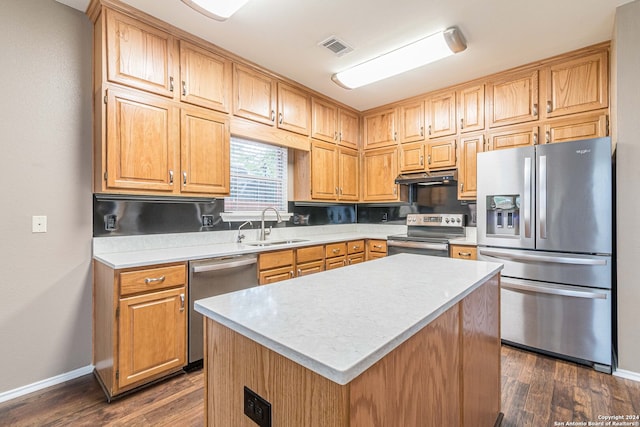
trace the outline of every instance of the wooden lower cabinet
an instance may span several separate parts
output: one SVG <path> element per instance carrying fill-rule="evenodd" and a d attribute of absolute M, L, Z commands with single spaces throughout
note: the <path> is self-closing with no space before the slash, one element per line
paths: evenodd
<path fill-rule="evenodd" d="M 386 257 L 387 253 L 387 244 L 386 240 L 381 240 L 371 239 L 367 241 L 366 255 L 366 259 L 369 260 Z"/>
<path fill-rule="evenodd" d="M 457 245 L 450 245 L 450 257 L 453 258 L 465 259 L 476 260 L 477 258 L 477 246 Z"/>
<path fill-rule="evenodd" d="M 262 285 L 289 279 L 294 277 L 294 250 L 292 249 L 262 253 L 258 256 L 258 276 L 259 284 Z"/>
<path fill-rule="evenodd" d="M 364 240 L 348 241 L 347 244 L 347 255 L 346 264 L 351 265 L 363 262 L 365 261 L 365 250 L 366 246 Z"/>
<path fill-rule="evenodd" d="M 116 270 L 94 260 L 94 360 L 95 372 L 109 400 L 117 395 L 180 370 L 187 363 L 187 275 L 185 263 Z"/>
<path fill-rule="evenodd" d="M 296 249 L 296 276 L 298 277 L 323 271 L 325 270 L 325 264 L 324 257 L 325 259 L 324 245 L 318 245 Z"/>
<path fill-rule="evenodd" d="M 328 270 L 343 267 L 346 265 L 347 247 L 346 241 L 341 243 L 334 243 L 326 245 L 325 250 L 325 269 Z"/>

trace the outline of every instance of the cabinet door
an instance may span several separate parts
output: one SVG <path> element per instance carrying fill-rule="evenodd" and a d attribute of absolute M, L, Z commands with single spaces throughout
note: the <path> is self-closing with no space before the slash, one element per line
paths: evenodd
<path fill-rule="evenodd" d="M 346 265 L 346 257 L 345 255 L 334 258 L 327 258 L 325 262 L 325 270 L 330 270 L 343 267 Z"/>
<path fill-rule="evenodd" d="M 487 84 L 487 90 L 489 98 L 489 119 L 490 127 L 494 127 L 531 121 L 538 119 L 538 86 L 539 74 L 538 70 L 534 70 L 510 75 L 501 80 L 491 82 Z"/>
<path fill-rule="evenodd" d="M 230 190 L 230 140 L 229 121 L 227 117 L 205 110 L 192 108 L 181 110 L 181 160 L 182 172 L 180 177 L 181 181 L 181 192 L 214 195 L 227 195 Z"/>
<path fill-rule="evenodd" d="M 107 89 L 106 136 L 106 188 L 111 189 L 137 190 L 169 193 L 174 191 L 174 171 L 177 176 L 179 137 L 179 115 L 178 108 L 168 100 L 150 95 L 144 95 L 119 89 Z"/>
<path fill-rule="evenodd" d="M 420 101 L 411 104 L 403 105 L 399 108 L 400 124 L 400 142 L 403 143 L 421 141 L 425 140 L 425 121 L 424 102 Z"/>
<path fill-rule="evenodd" d="M 111 10 L 106 10 L 107 80 L 172 98 L 174 97 L 174 86 L 178 83 L 173 81 L 177 74 L 177 42 L 171 35 L 153 27 Z"/>
<path fill-rule="evenodd" d="M 433 96 L 426 100 L 427 124 L 427 134 L 430 138 L 434 138 L 456 134 L 457 130 L 455 117 L 456 113 L 456 97 L 455 92 L 447 92 L 442 94 Z"/>
<path fill-rule="evenodd" d="M 583 139 L 587 139 L 608 136 L 608 116 L 605 114 L 583 114 L 564 119 L 552 121 L 545 125 L 545 143 L 549 143 L 564 142 Z"/>
<path fill-rule="evenodd" d="M 554 117 L 598 109 L 606 108 L 608 104 L 608 53 L 604 51 L 553 65 L 548 68 L 547 75 L 547 88 L 546 113 L 547 117 Z"/>
<path fill-rule="evenodd" d="M 485 126 L 485 118 L 484 114 L 485 106 L 485 88 L 484 84 L 480 84 L 461 89 L 458 93 L 458 112 L 460 128 L 460 133 L 465 133 L 483 130 Z"/>
<path fill-rule="evenodd" d="M 425 163 L 425 143 L 416 143 L 404 144 L 399 147 L 400 153 L 400 172 L 413 172 L 426 170 Z"/>
<path fill-rule="evenodd" d="M 363 253 L 358 253 L 360 254 L 356 254 L 348 255 L 346 261 L 347 265 L 351 265 L 361 263 L 365 261 L 365 254 Z"/>
<path fill-rule="evenodd" d="M 344 148 L 339 148 L 338 164 L 339 180 L 339 200 L 359 201 L 359 160 L 358 151 Z"/>
<path fill-rule="evenodd" d="M 294 277 L 293 264 L 288 266 L 266 270 L 261 270 L 259 273 L 259 284 L 261 285 L 268 284 L 290 279 Z"/>
<path fill-rule="evenodd" d="M 233 114 L 248 119 L 265 124 L 271 125 L 275 125 L 276 106 L 276 89 L 274 80 L 269 76 L 251 68 L 234 63 L 233 66 Z"/>
<path fill-rule="evenodd" d="M 394 147 L 375 150 L 365 151 L 363 164 L 364 170 L 364 190 L 363 201 L 398 201 L 398 185 L 394 182 L 398 174 L 398 149 Z"/>
<path fill-rule="evenodd" d="M 312 122 L 311 137 L 328 142 L 335 142 L 338 138 L 338 124 L 337 120 L 338 114 L 338 109 L 336 105 L 325 100 L 313 97 L 311 102 L 312 118 Z"/>
<path fill-rule="evenodd" d="M 396 118 L 397 114 L 395 108 L 385 110 L 371 114 L 364 117 L 364 149 L 392 145 L 396 144 L 397 134 Z"/>
<path fill-rule="evenodd" d="M 460 143 L 460 151 L 458 177 L 458 199 L 475 199 L 477 194 L 477 153 L 484 151 L 485 139 L 483 134 L 461 138 Z"/>
<path fill-rule="evenodd" d="M 297 264 L 296 277 L 299 277 L 324 271 L 325 269 L 325 263 L 324 259 L 321 260 Z"/>
<path fill-rule="evenodd" d="M 351 111 L 338 108 L 338 143 L 341 145 L 349 148 L 358 149 L 359 141 L 359 115 Z"/>
<path fill-rule="evenodd" d="M 527 126 L 498 132 L 493 132 L 489 134 L 489 139 L 488 144 L 490 150 L 504 149 L 535 145 L 538 145 L 538 126 Z"/>
<path fill-rule="evenodd" d="M 278 90 L 278 128 L 301 134 L 306 136 L 310 136 L 310 116 L 311 104 L 309 94 L 293 86 L 280 82 L 277 84 Z"/>
<path fill-rule="evenodd" d="M 181 80 L 180 85 L 181 101 L 227 113 L 229 112 L 232 65 L 229 60 L 181 40 L 180 45 L 180 67 Z"/>
<path fill-rule="evenodd" d="M 120 299 L 119 310 L 119 330 L 118 353 L 119 376 L 118 383 L 119 388 L 123 388 L 133 384 L 180 368 L 186 364 L 186 343 L 187 339 L 186 308 L 186 287 L 180 287 L 175 289 L 145 294 L 133 297 Z"/>
<path fill-rule="evenodd" d="M 338 154 L 337 147 L 333 144 L 317 141 L 312 141 L 311 152 L 311 178 L 312 198 L 317 199 L 334 200 L 338 197 L 337 169 L 336 171 Z"/>
<path fill-rule="evenodd" d="M 438 141 L 430 142 L 427 145 L 427 168 L 433 170 L 456 168 L 456 139 L 447 139 Z"/>

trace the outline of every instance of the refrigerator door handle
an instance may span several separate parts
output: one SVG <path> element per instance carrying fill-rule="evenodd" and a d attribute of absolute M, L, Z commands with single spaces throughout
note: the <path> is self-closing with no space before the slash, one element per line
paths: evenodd
<path fill-rule="evenodd" d="M 539 192 L 540 196 L 539 209 L 539 221 L 540 239 L 547 239 L 547 156 L 543 154 L 540 158 L 539 167 L 540 181 Z"/>
<path fill-rule="evenodd" d="M 523 200 L 524 222 L 524 230 L 525 238 L 531 238 L 531 171 L 531 157 L 524 157 L 524 196 Z"/>
<path fill-rule="evenodd" d="M 504 289 L 518 291 L 525 291 L 552 295 L 591 299 L 607 299 L 607 293 L 593 290 L 586 291 L 569 289 L 563 287 L 543 286 L 533 284 L 523 280 L 501 277 L 501 288 Z"/>
<path fill-rule="evenodd" d="M 607 265 L 607 259 L 589 258 L 579 258 L 543 255 L 538 255 L 518 253 L 509 253 L 497 250 L 489 249 L 483 249 L 479 248 L 478 253 L 484 256 L 515 261 L 530 262 L 537 262 L 561 264 L 586 265 L 592 266 Z"/>

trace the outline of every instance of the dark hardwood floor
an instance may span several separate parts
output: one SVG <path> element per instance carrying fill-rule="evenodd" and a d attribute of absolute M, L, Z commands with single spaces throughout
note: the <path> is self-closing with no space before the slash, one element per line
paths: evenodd
<path fill-rule="evenodd" d="M 588 368 L 505 346 L 502 349 L 502 410 L 505 415 L 502 426 L 552 426 L 556 423 L 600 421 L 597 416 L 620 415 L 640 415 L 640 383 L 600 373 Z M 107 404 L 100 386 L 91 374 L 11 401 L 0 404 L 0 426 L 203 426 L 203 370 L 179 375 Z"/>

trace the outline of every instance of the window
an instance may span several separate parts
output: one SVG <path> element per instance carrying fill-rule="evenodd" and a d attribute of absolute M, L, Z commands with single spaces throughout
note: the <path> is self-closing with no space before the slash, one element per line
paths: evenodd
<path fill-rule="evenodd" d="M 230 159 L 231 179 L 230 196 L 225 199 L 225 212 L 251 212 L 260 211 L 267 207 L 273 207 L 282 212 L 287 212 L 287 149 L 263 143 L 246 140 L 232 136 L 230 146 Z"/>

